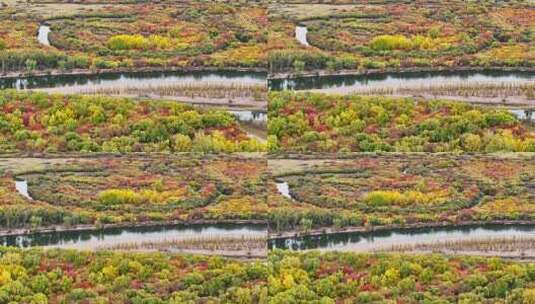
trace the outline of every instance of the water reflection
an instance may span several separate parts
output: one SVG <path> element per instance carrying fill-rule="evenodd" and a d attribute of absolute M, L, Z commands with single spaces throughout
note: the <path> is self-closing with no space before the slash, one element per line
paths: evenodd
<path fill-rule="evenodd" d="M 389 248 L 395 245 L 406 245 L 447 241 L 464 240 L 472 238 L 520 237 L 531 237 L 535 236 L 535 225 L 475 225 L 473 226 L 405 229 L 364 232 L 339 233 L 327 235 L 297 237 L 274 239 L 269 241 L 269 249 L 278 248 L 297 250 L 317 249 L 322 250 L 357 251 L 368 251 Z"/>
<path fill-rule="evenodd" d="M 94 249 L 121 244 L 131 244 L 151 241 L 151 242 L 168 240 L 174 240 L 209 237 L 266 237 L 266 225 L 242 224 L 214 224 L 212 225 L 171 225 L 147 227 L 112 228 L 95 231 L 72 231 L 58 232 L 36 233 L 31 235 L 17 236 L 6 236 L 0 237 L 0 245 L 9 246 L 25 247 L 36 246 L 68 248 L 85 249 Z"/>
<path fill-rule="evenodd" d="M 451 84 L 459 83 L 466 84 L 470 82 L 476 83 L 495 82 L 509 83 L 514 82 L 523 82 L 535 80 L 535 72 L 507 71 L 438 71 L 434 72 L 415 72 L 393 73 L 362 75 L 302 77 L 290 79 L 270 79 L 269 84 L 270 90 L 319 90 L 332 93 L 348 93 L 360 89 L 374 87 L 412 87 Z"/>
<path fill-rule="evenodd" d="M 266 73 L 260 72 L 218 71 L 168 71 L 166 72 L 140 72 L 118 73 L 107 73 L 88 75 L 58 75 L 0 79 L 0 89 L 6 89 L 10 88 L 19 89 L 56 88 L 68 88 L 71 90 L 84 90 L 95 89 L 96 87 L 123 86 L 158 86 L 182 83 L 201 85 L 219 84 L 264 85 L 267 77 Z"/>

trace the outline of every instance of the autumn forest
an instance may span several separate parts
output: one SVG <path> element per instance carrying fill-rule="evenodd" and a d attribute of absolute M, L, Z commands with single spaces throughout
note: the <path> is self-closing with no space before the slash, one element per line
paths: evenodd
<path fill-rule="evenodd" d="M 0 0 L 0 304 L 309 304 L 417 304 L 530 304 L 535 303 L 535 7 L 534 1 L 332 0 L 184 0 Z"/>

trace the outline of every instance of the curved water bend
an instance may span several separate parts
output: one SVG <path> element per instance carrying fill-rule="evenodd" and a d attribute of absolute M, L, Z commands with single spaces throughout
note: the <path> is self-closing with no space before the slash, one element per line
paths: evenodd
<path fill-rule="evenodd" d="M 455 84 L 461 83 L 465 85 L 472 83 L 477 84 L 490 82 L 495 83 L 514 83 L 535 81 L 535 71 L 502 71 L 484 70 L 482 71 L 444 71 L 422 72 L 400 72 L 384 73 L 361 75 L 339 75 L 304 77 L 300 77 L 285 79 L 270 79 L 269 84 L 270 90 L 312 90 L 330 93 L 334 93 L 345 94 L 364 89 L 375 88 L 394 87 L 420 87 L 425 86 Z"/>
<path fill-rule="evenodd" d="M 295 37 L 297 41 L 301 44 L 305 46 L 309 46 L 309 44 L 307 40 L 307 35 L 308 31 L 307 27 L 297 25 L 295 29 Z"/>
<path fill-rule="evenodd" d="M 281 195 L 285 197 L 293 200 L 293 198 L 290 193 L 289 184 L 286 182 L 277 182 L 276 184 L 277 190 Z"/>
<path fill-rule="evenodd" d="M 39 42 L 40 43 L 47 46 L 50 46 L 49 37 L 49 35 L 51 31 L 50 27 L 46 25 L 40 25 L 39 27 L 38 34 L 37 38 Z"/>
<path fill-rule="evenodd" d="M 392 246 L 407 245 L 413 245 L 425 243 L 431 243 L 439 241 L 454 241 L 472 239 L 482 239 L 508 237 L 535 237 L 535 225 L 502 225 L 491 224 L 487 225 L 457 226 L 449 227 L 427 228 L 417 228 L 360 232 L 345 232 L 312 236 L 293 237 L 274 239 L 269 240 L 269 249 L 278 248 L 296 250 L 303 250 L 316 249 L 324 251 L 336 250 L 337 251 L 346 251 L 365 252 L 391 248 Z"/>
<path fill-rule="evenodd" d="M 239 238 L 244 237 L 265 237 L 267 232 L 265 225 L 245 224 L 217 224 L 205 225 L 198 224 L 194 225 L 173 225 L 142 227 L 116 228 L 109 228 L 101 230 L 69 231 L 60 231 L 41 233 L 37 233 L 29 235 L 7 236 L 0 237 L 0 245 L 9 246 L 24 247 L 40 246 L 54 248 L 97 249 L 123 244 L 139 244 L 145 242 L 169 241 L 185 239 L 198 238 L 235 237 Z"/>
<path fill-rule="evenodd" d="M 15 187 L 17 191 L 20 194 L 26 198 L 30 200 L 33 200 L 28 191 L 28 185 L 26 180 L 15 180 Z"/>

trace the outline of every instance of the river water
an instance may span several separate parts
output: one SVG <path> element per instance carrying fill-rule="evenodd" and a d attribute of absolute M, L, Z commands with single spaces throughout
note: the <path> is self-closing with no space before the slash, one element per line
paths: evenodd
<path fill-rule="evenodd" d="M 15 183 L 15 187 L 17 191 L 20 194 L 28 199 L 32 200 L 32 198 L 29 194 L 28 189 L 28 185 L 26 180 L 16 180 Z"/>
<path fill-rule="evenodd" d="M 256 238 L 265 237 L 267 232 L 265 225 L 246 224 L 208 224 L 204 225 L 196 224 L 191 225 L 171 225 L 144 227 L 114 228 L 109 228 L 101 230 L 70 231 L 39 233 L 29 235 L 9 236 L 0 237 L 0 245 L 9 246 L 25 247 L 38 246 L 60 248 L 91 249 L 96 249 L 123 244 L 132 244 L 146 242 L 169 241 L 175 240 L 207 238 L 234 237 L 238 238 L 247 237 L 254 237 Z"/>
<path fill-rule="evenodd" d="M 40 43 L 47 46 L 50 46 L 49 38 L 49 34 L 51 31 L 50 27 L 45 25 L 40 25 L 37 38 L 39 42 Z"/>
<path fill-rule="evenodd" d="M 269 80 L 269 88 L 272 90 L 313 90 L 328 93 L 334 93 L 345 94 L 364 89 L 388 87 L 416 87 L 451 84 L 462 84 L 466 85 L 470 83 L 478 84 L 491 82 L 496 83 L 523 83 L 535 81 L 535 72 L 509 71 L 492 71 L 446 71 L 424 72 L 405 72 L 363 75 L 344 75 L 326 76 L 300 77 L 288 79 L 273 79 Z"/>
<path fill-rule="evenodd" d="M 509 237 L 521 238 L 526 237 L 535 237 L 535 225 L 498 225 L 488 225 L 456 226 L 433 228 L 419 228 L 388 230 L 383 230 L 364 232 L 343 232 L 332 234 L 327 234 L 316 236 L 307 236 L 272 239 L 269 242 L 270 249 L 276 248 L 298 250 L 302 250 L 317 249 L 325 251 L 335 250 L 340 251 L 347 251 L 364 252 L 390 248 L 397 245 L 415 245 L 415 244 L 474 239 L 483 239 Z"/>
<path fill-rule="evenodd" d="M 298 40 L 299 43 L 305 46 L 309 46 L 309 44 L 307 40 L 307 35 L 308 31 L 306 27 L 304 26 L 296 26 L 295 32 L 295 36 L 296 40 Z"/>
<path fill-rule="evenodd" d="M 0 89 L 12 88 L 19 89 L 38 89 L 53 88 L 64 93 L 73 93 L 81 91 L 93 90 L 99 87 L 109 87 L 126 86 L 130 87 L 141 86 L 160 86 L 176 84 L 207 85 L 213 84 L 226 85 L 262 85 L 266 83 L 266 73 L 260 72 L 224 71 L 163 71 L 161 72 L 137 72 L 107 73 L 87 75 L 62 75 L 8 78 L 0 79 Z"/>

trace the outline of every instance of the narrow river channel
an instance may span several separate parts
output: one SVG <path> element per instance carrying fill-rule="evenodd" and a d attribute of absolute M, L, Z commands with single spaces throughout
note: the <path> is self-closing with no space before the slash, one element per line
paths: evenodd
<path fill-rule="evenodd" d="M 230 71 L 163 71 L 161 72 L 135 72 L 113 73 L 106 73 L 87 75 L 60 75 L 7 78 L 0 79 L 0 89 L 14 88 L 15 89 L 41 89 L 52 88 L 63 93 L 72 93 L 93 90 L 99 87 L 141 86 L 157 86 L 177 84 L 182 83 L 192 85 L 265 85 L 267 76 L 266 73 L 260 72 Z"/>
<path fill-rule="evenodd" d="M 18 193 L 30 200 L 33 200 L 28 191 L 28 185 L 26 180 L 15 180 L 15 187 Z"/>
<path fill-rule="evenodd" d="M 295 36 L 299 43 L 305 46 L 309 46 L 309 44 L 307 40 L 307 35 L 308 31 L 306 27 L 305 26 L 301 26 L 297 25 L 295 31 Z"/>
<path fill-rule="evenodd" d="M 38 30 L 38 34 L 37 38 L 39 42 L 40 43 L 47 46 L 50 46 L 49 37 L 49 35 L 51 31 L 50 27 L 45 25 L 40 25 Z"/>
<path fill-rule="evenodd" d="M 425 243 L 431 243 L 439 241 L 458 241 L 470 239 L 483 239 L 507 237 L 525 238 L 530 237 L 535 237 L 535 225 L 488 225 L 458 226 L 431 228 L 418 228 L 387 230 L 382 230 L 363 232 L 344 232 L 311 236 L 307 236 L 279 238 L 275 235 L 269 241 L 269 249 L 277 248 L 281 249 L 302 250 L 318 249 L 324 251 L 333 251 L 331 250 L 343 251 L 366 252 L 392 248 L 393 246 L 406 245 L 415 245 Z"/>
<path fill-rule="evenodd" d="M 26 235 L 0 236 L 0 245 L 9 246 L 25 247 L 40 246 L 54 248 L 70 248 L 91 250 L 124 244 L 140 244 L 144 242 L 153 242 L 208 238 L 234 237 L 235 238 L 261 238 L 266 236 L 266 226 L 253 224 L 194 224 L 190 225 L 172 225 L 141 227 L 117 228 L 108 228 L 100 230 L 68 231 L 61 231 L 41 233 L 37 233 Z"/>
<path fill-rule="evenodd" d="M 276 91 L 283 90 L 313 90 L 328 93 L 334 93 L 345 94 L 366 88 L 397 87 L 416 87 L 452 84 L 467 84 L 472 83 L 476 84 L 487 83 L 522 83 L 535 81 L 535 72 L 509 71 L 492 71 L 446 71 L 424 72 L 404 72 L 377 74 L 359 75 L 344 75 L 322 76 L 303 77 L 276 79 L 269 79 L 269 88 Z"/>
<path fill-rule="evenodd" d="M 291 197 L 289 186 L 287 182 L 277 182 L 276 184 L 277 190 L 281 195 L 285 197 L 293 200 L 292 195 Z"/>

